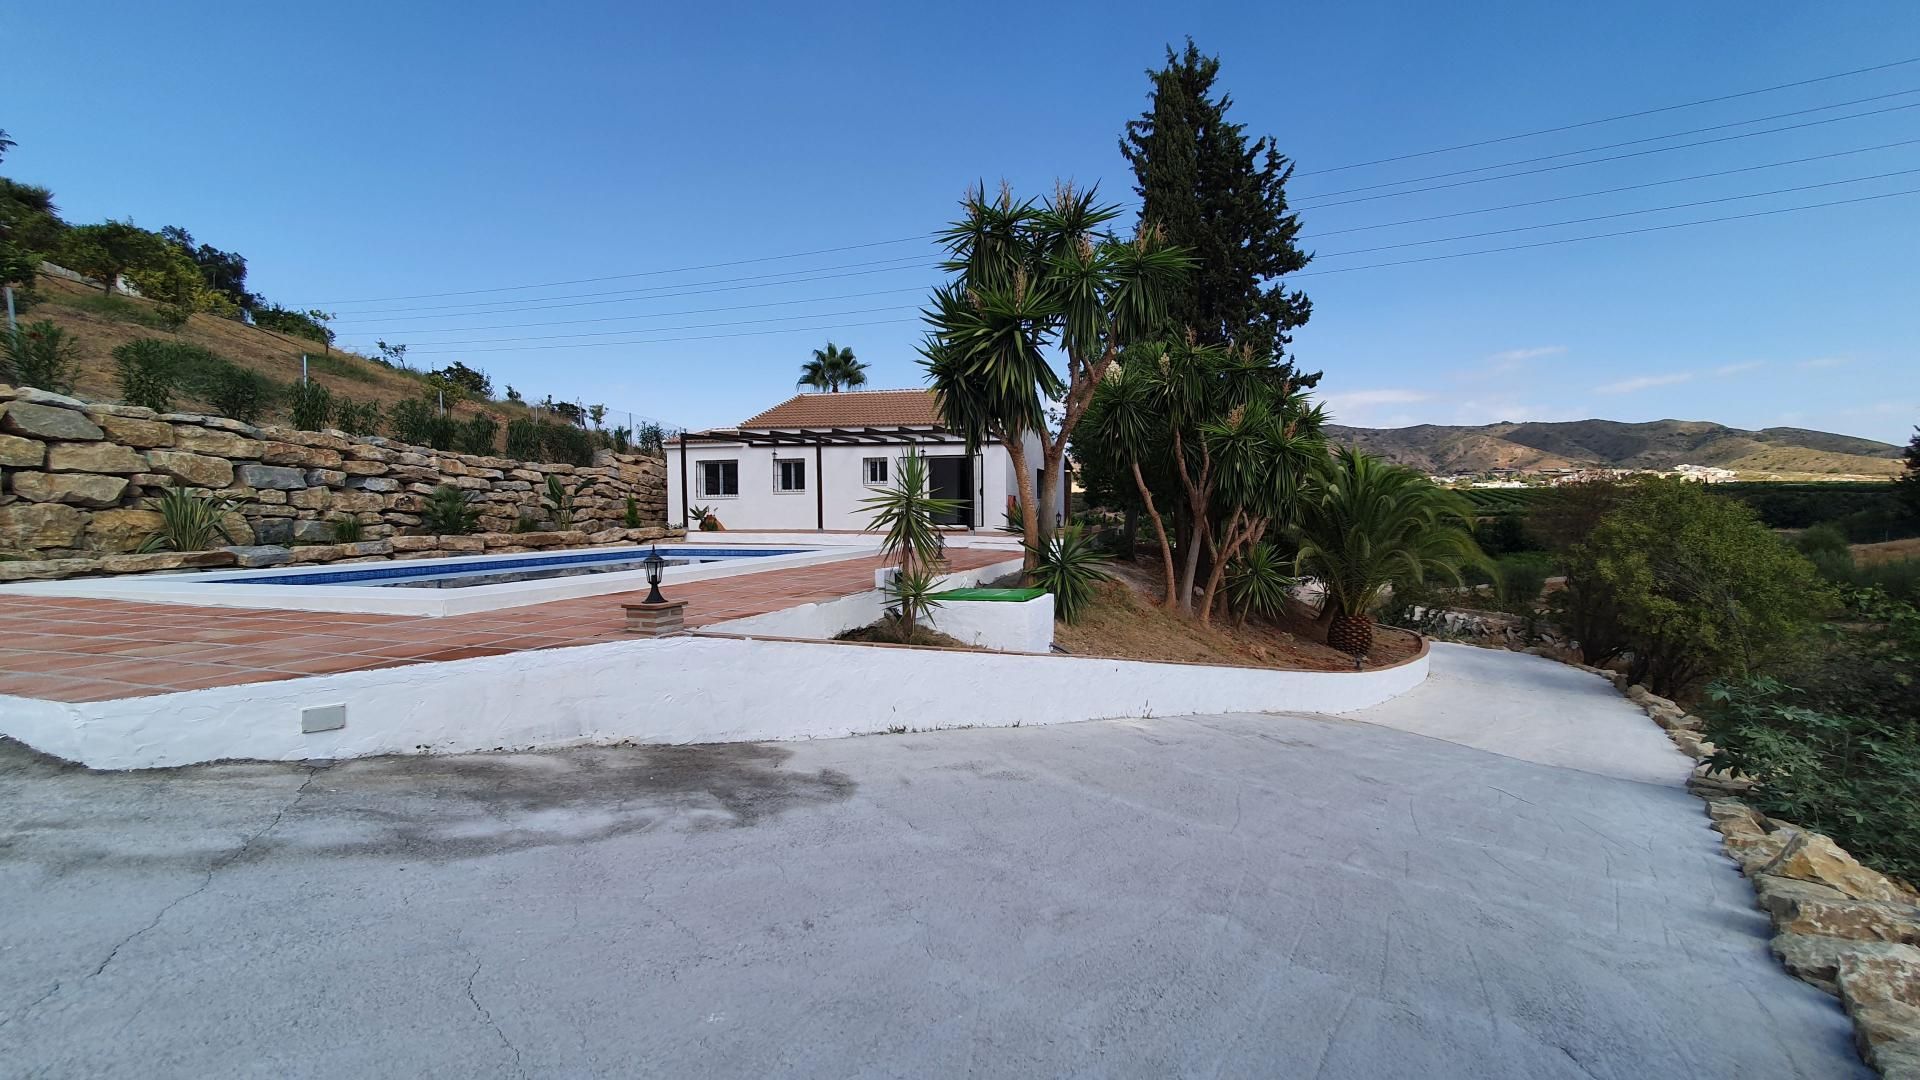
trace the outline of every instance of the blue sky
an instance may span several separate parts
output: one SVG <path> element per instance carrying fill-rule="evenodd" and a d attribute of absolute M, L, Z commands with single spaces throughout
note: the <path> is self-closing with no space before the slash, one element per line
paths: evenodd
<path fill-rule="evenodd" d="M 344 344 L 405 341 L 419 363 L 461 359 L 518 388 L 699 426 L 735 421 L 790 393 L 798 364 L 828 338 L 857 350 L 878 386 L 918 385 L 916 307 L 937 274 L 921 237 L 947 220 L 963 187 L 981 178 L 1038 195 L 1060 176 L 1133 200 L 1117 134 L 1145 106 L 1146 70 L 1186 34 L 1222 58 L 1237 117 L 1300 162 L 1293 192 L 1318 259 L 1298 281 L 1316 305 L 1294 346 L 1343 422 L 1381 426 L 1599 417 L 1806 426 L 1903 442 L 1920 415 L 1920 194 L 1526 250 L 1392 266 L 1380 263 L 1920 189 L 1919 158 L 1919 134 L 1920 63 L 1728 101 L 1360 169 L 1337 167 L 1920 57 L 1920 5 L 1879 3 L 1167 5 L 327 4 L 41 4 L 0 13 L 9 71 L 0 122 L 21 143 L 2 166 L 9 175 L 49 185 L 71 221 L 130 216 L 149 228 L 173 223 L 249 258 L 253 287 L 286 304 L 335 310 Z M 1716 130 L 1502 170 L 1341 192 L 1710 127 Z M 1447 238 L 1813 185 L 1812 189 L 1466 240 Z M 1631 158 L 1465 185 L 1488 175 L 1649 150 Z M 1564 201 L 1386 228 L 1370 226 L 1577 194 Z M 677 268 L 844 247 L 851 250 L 687 272 Z M 591 278 L 609 279 L 547 288 L 422 297 Z"/>

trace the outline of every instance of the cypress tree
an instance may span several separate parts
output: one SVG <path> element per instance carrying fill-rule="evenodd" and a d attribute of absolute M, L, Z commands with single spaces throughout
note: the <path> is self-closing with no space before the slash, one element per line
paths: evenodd
<path fill-rule="evenodd" d="M 1165 68 L 1148 72 L 1152 85 L 1149 109 L 1128 124 L 1119 146 L 1136 174 L 1135 192 L 1142 198 L 1141 220 L 1164 229 L 1169 241 L 1187 250 L 1199 262 L 1169 308 L 1171 317 L 1201 344 L 1232 344 L 1269 363 L 1282 367 L 1292 331 L 1309 320 L 1312 304 L 1302 291 L 1286 289 L 1280 279 L 1305 267 L 1312 257 L 1295 245 L 1301 222 L 1288 208 L 1285 186 L 1295 167 L 1266 135 L 1249 142 L 1244 126 L 1227 120 L 1231 97 L 1213 90 L 1220 66 L 1218 58 L 1202 55 L 1189 37 L 1183 54 L 1168 48 Z M 1313 386 L 1320 374 L 1300 377 L 1300 385 Z"/>

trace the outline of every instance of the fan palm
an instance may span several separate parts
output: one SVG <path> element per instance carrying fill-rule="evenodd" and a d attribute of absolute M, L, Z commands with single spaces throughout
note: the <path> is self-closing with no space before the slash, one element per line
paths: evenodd
<path fill-rule="evenodd" d="M 802 365 L 802 375 L 795 385 L 807 387 L 818 391 L 837 392 L 842 389 L 864 385 L 866 365 L 857 359 L 850 348 L 842 348 L 829 341 L 824 348 L 813 350 L 813 358 Z"/>
<path fill-rule="evenodd" d="M 1461 583 L 1461 567 L 1488 563 L 1472 539 L 1472 509 L 1463 499 L 1410 470 L 1345 447 L 1338 449 L 1311 480 L 1297 503 L 1295 528 L 1298 544 L 1295 569 L 1319 581 L 1325 590 L 1320 617 L 1328 623 L 1327 644 L 1357 657 L 1369 651 L 1373 638 L 1372 610 L 1386 589 L 1397 584 L 1415 584 L 1435 575 Z"/>

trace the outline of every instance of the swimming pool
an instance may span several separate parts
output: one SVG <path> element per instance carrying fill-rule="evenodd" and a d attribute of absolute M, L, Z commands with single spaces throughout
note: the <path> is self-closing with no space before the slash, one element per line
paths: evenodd
<path fill-rule="evenodd" d="M 591 596 L 646 591 L 644 560 L 655 549 L 649 545 L 613 548 L 450 557 L 413 560 L 71 579 L 0 586 L 0 593 L 87 597 L 210 607 L 345 612 L 436 617 L 502 609 Z M 680 541 L 657 548 L 668 562 L 662 587 L 670 599 L 677 585 L 764 571 L 870 557 L 878 546 L 869 538 L 841 538 L 805 546 L 788 541 L 768 544 Z"/>
<path fill-rule="evenodd" d="M 791 555 L 812 551 L 804 548 L 740 548 L 693 546 L 514 556 L 477 557 L 468 559 L 356 565 L 349 569 L 285 571 L 259 576 L 216 576 L 205 579 L 209 585 L 288 585 L 306 587 L 332 585 L 389 588 L 470 588 L 507 583 L 644 570 L 644 560 L 656 551 L 672 567 Z"/>

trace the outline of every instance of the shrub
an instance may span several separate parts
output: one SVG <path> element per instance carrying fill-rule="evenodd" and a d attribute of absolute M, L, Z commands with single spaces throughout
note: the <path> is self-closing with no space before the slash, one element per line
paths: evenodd
<path fill-rule="evenodd" d="M 219 415 L 248 423 L 256 422 L 266 409 L 271 391 L 270 383 L 257 372 L 228 363 L 214 378 L 204 393 L 210 405 Z"/>
<path fill-rule="evenodd" d="M 395 404 L 390 413 L 391 426 L 394 437 L 403 442 L 415 445 L 429 445 L 432 435 L 433 422 L 436 417 L 435 407 L 430 403 L 418 398 L 409 398 Z"/>
<path fill-rule="evenodd" d="M 557 529 L 564 530 L 571 529 L 574 505 L 573 494 L 557 474 L 549 474 L 546 479 L 543 503 L 547 508 Z"/>
<path fill-rule="evenodd" d="M 480 456 L 491 456 L 496 452 L 495 445 L 499 427 L 497 419 L 490 414 L 483 413 L 470 418 L 460 425 L 455 447 L 464 453 Z"/>
<path fill-rule="evenodd" d="M 292 426 L 300 430 L 317 431 L 328 427 L 333 415 L 333 399 L 331 393 L 324 385 L 310 381 L 290 384 L 287 391 Z"/>
<path fill-rule="evenodd" d="M 882 590 L 889 604 L 887 619 L 893 631 L 901 636 L 901 640 L 912 640 L 932 609 L 943 606 L 941 601 L 934 597 L 942 575 L 928 567 L 901 568 L 890 577 Z"/>
<path fill-rule="evenodd" d="M 1496 587 L 1501 610 L 1518 614 L 1533 614 L 1538 607 L 1542 590 L 1554 569 L 1551 559 L 1538 552 L 1513 552 L 1495 559 Z"/>
<path fill-rule="evenodd" d="M 339 429 L 351 435 L 378 435 L 383 419 L 383 411 L 377 400 L 358 403 L 342 397 L 336 402 L 334 422 Z"/>
<path fill-rule="evenodd" d="M 162 519 L 161 526 L 138 548 L 142 553 L 169 550 L 185 552 L 209 550 L 216 535 L 230 544 L 235 542 L 224 523 L 227 516 L 235 511 L 236 503 L 187 488 L 175 488 L 148 502 L 149 508 L 158 512 Z"/>
<path fill-rule="evenodd" d="M 1031 550 L 1034 560 L 1031 576 L 1036 585 L 1054 594 L 1056 617 L 1065 622 L 1074 622 L 1083 608 L 1092 599 L 1097 584 L 1110 576 L 1100 567 L 1108 558 L 1095 549 L 1080 526 L 1072 525 L 1059 530 L 1043 540 L 1039 547 Z"/>
<path fill-rule="evenodd" d="M 1289 594 L 1297 579 L 1287 573 L 1291 561 L 1274 543 L 1263 541 L 1247 548 L 1230 566 L 1225 583 L 1225 594 L 1230 605 L 1237 613 L 1242 624 L 1250 613 L 1271 619 L 1281 615 Z"/>
<path fill-rule="evenodd" d="M 472 492 L 450 485 L 441 485 L 425 498 L 421 513 L 423 524 L 436 535 L 463 535 L 473 532 L 479 519 L 478 509 L 474 506 Z"/>
<path fill-rule="evenodd" d="M 546 423 L 540 425 L 540 461 L 567 463 L 581 466 L 592 465 L 594 448 L 591 436 L 586 430 L 568 425 Z"/>
<path fill-rule="evenodd" d="M 1842 554 L 1851 559 L 1847 534 L 1835 523 L 1823 523 L 1806 529 L 1794 541 L 1796 547 L 1801 553 L 1810 557 L 1820 554 Z"/>
<path fill-rule="evenodd" d="M 1749 508 L 1681 480 L 1662 480 L 1636 485 L 1569 556 L 1568 586 L 1584 599 L 1609 608 L 1632 658 L 1628 677 L 1668 697 L 1678 696 L 1705 679 L 1759 670 L 1806 631 L 1827 599 L 1811 564 L 1758 522 Z"/>
<path fill-rule="evenodd" d="M 31 387 L 63 394 L 72 392 L 77 346 L 60 327 L 47 319 L 22 325 L 13 333 L 0 335 L 0 344 L 4 344 L 4 353 L 0 355 L 0 375 L 13 385 Z"/>
<path fill-rule="evenodd" d="M 117 383 L 123 400 L 127 404 L 163 412 L 171 411 L 179 376 L 173 362 L 173 353 L 170 343 L 154 339 L 139 339 L 114 348 L 112 355 L 115 363 Z"/>
<path fill-rule="evenodd" d="M 635 529 L 643 527 L 636 499 L 629 495 L 625 500 L 623 520 L 625 528 Z"/>
<path fill-rule="evenodd" d="M 505 453 L 507 457 L 521 461 L 537 461 L 541 453 L 540 425 L 531 418 L 521 417 L 510 420 L 507 426 Z"/>
<path fill-rule="evenodd" d="M 433 413 L 429 418 L 426 427 L 426 445 L 436 450 L 451 451 L 457 446 L 461 433 L 461 425 L 451 414 Z"/>
<path fill-rule="evenodd" d="M 339 517 L 329 521 L 333 543 L 359 543 L 364 538 L 364 525 L 355 517 Z"/>
<path fill-rule="evenodd" d="M 612 448 L 616 453 L 625 454 L 629 448 L 632 431 L 626 427 L 615 427 L 608 433 Z"/>

